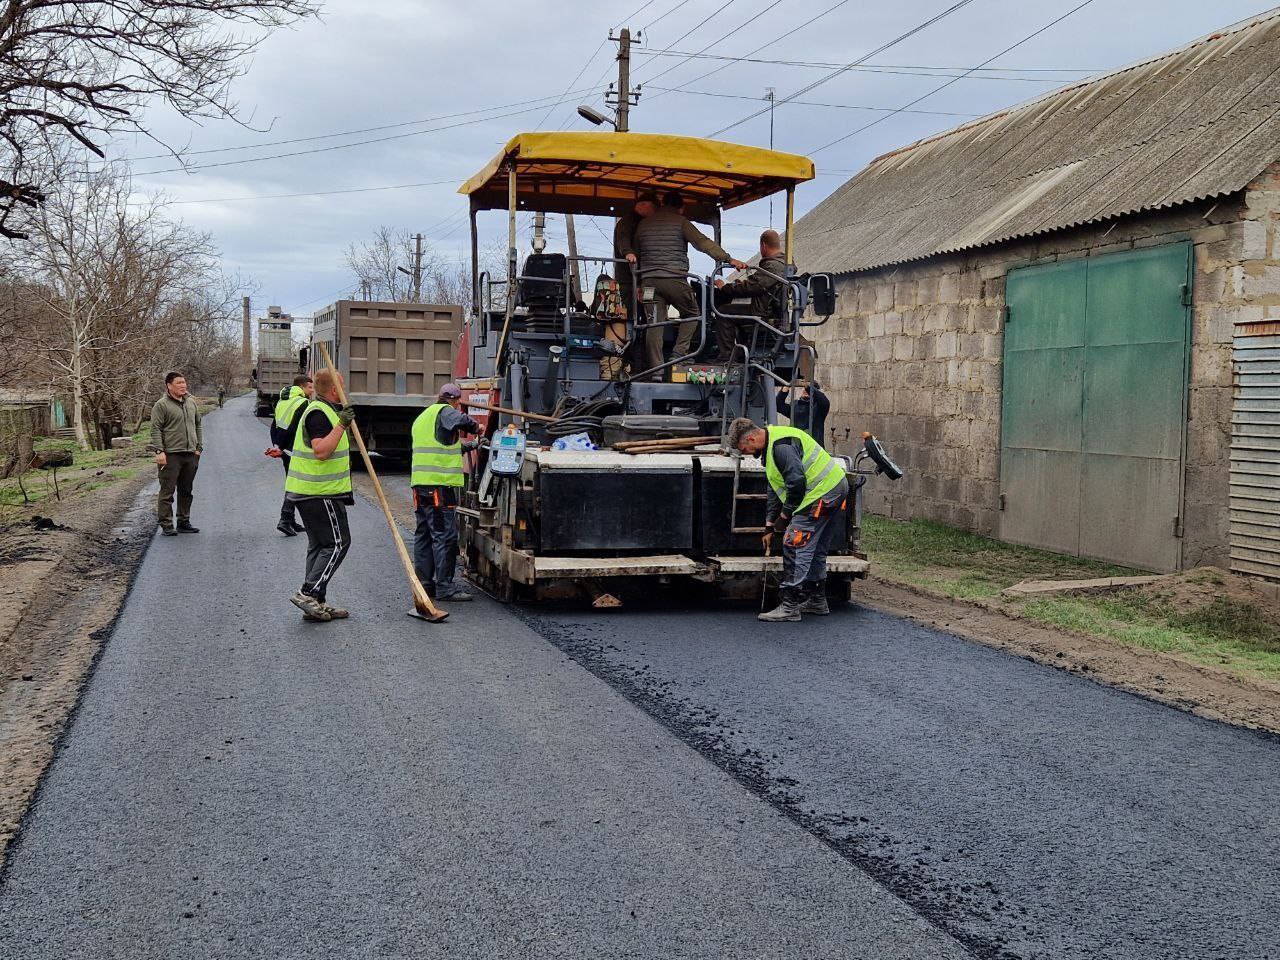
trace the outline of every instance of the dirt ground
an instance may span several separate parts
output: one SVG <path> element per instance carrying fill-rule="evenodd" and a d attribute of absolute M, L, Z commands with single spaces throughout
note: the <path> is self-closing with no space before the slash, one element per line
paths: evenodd
<path fill-rule="evenodd" d="M 0 529 L 0 861 L 51 758 L 103 641 L 122 604 L 143 551 L 154 530 L 154 506 L 139 494 L 155 476 L 143 461 L 128 464 L 133 473 L 108 485 L 9 515 Z M 30 520 L 36 514 L 50 518 L 67 528 L 37 531 Z"/>
<path fill-rule="evenodd" d="M 989 608 L 983 604 L 935 597 L 922 591 L 872 578 L 855 585 L 856 598 L 868 606 L 1014 653 L 1031 660 L 1085 676 L 1210 719 L 1280 733 L 1280 684 L 1249 679 L 1162 653 L 1059 629 L 1041 626 Z M 1208 590 L 1220 593 L 1225 586 L 1183 577 L 1141 588 L 1145 591 L 1182 593 L 1188 602 L 1193 592 Z M 1224 581 L 1242 580 L 1230 589 L 1249 594 L 1243 598 L 1258 602 L 1259 598 L 1244 579 L 1225 575 Z"/>

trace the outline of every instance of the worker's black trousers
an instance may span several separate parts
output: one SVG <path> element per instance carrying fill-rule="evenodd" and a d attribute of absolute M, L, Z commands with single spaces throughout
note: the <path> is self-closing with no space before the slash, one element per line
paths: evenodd
<path fill-rule="evenodd" d="M 783 590 L 800 588 L 806 584 L 816 586 L 825 582 L 827 574 L 827 557 L 834 538 L 844 529 L 849 489 L 847 482 L 842 480 L 839 485 L 806 509 L 794 514 L 783 535 L 783 574 L 780 586 Z"/>
<path fill-rule="evenodd" d="M 301 591 L 323 602 L 326 598 L 328 585 L 348 552 L 351 542 L 346 505 L 341 501 L 329 498 L 317 497 L 296 502 L 306 530 L 308 541 L 305 579 Z"/>
<path fill-rule="evenodd" d="M 295 516 L 295 510 L 297 506 L 297 501 L 290 500 L 286 494 L 283 500 L 280 515 L 280 522 L 285 523 L 293 523 Z M 282 450 L 280 459 L 287 477 L 290 465 L 291 458 L 289 453 Z"/>
<path fill-rule="evenodd" d="M 418 577 L 425 587 L 431 588 L 436 597 L 442 599 L 457 589 L 454 583 L 458 553 L 458 536 L 456 516 L 457 494 L 458 488 L 440 487 L 414 487 L 415 516 L 417 521 L 414 540 L 414 564 Z"/>

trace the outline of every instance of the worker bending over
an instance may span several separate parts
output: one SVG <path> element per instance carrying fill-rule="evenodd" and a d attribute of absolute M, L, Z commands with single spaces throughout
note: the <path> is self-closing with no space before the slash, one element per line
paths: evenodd
<path fill-rule="evenodd" d="M 339 405 L 341 375 L 326 369 L 315 375 L 313 399 L 308 402 L 298 423 L 291 447 L 291 459 L 285 485 L 286 498 L 296 504 L 309 539 L 304 584 L 291 600 L 309 621 L 326 621 L 349 617 L 349 611 L 327 604 L 327 586 L 348 553 L 351 542 L 346 507 L 354 505 L 350 466 L 350 446 L 347 430 L 356 417 L 354 407 Z"/>
<path fill-rule="evenodd" d="M 277 402 L 270 428 L 271 444 L 280 450 L 280 457 L 287 477 L 290 465 L 292 440 L 296 433 L 298 420 L 314 395 L 313 380 L 309 375 L 300 374 L 294 377 L 292 386 L 283 391 L 281 399 Z M 304 532 L 304 528 L 297 520 L 296 512 L 297 504 L 289 499 L 286 492 L 276 529 L 290 538 Z"/>
<path fill-rule="evenodd" d="M 829 611 L 825 590 L 827 556 L 834 523 L 842 514 L 849 490 L 844 468 L 805 432 L 793 427 L 770 426 L 764 429 L 746 418 L 738 418 L 729 426 L 729 444 L 743 454 L 760 456 L 764 462 L 769 489 L 764 547 L 769 552 L 776 532 L 782 535 L 783 568 L 780 606 L 759 616 L 760 621 L 799 621 L 803 613 L 826 615 Z"/>
<path fill-rule="evenodd" d="M 455 581 L 458 546 L 456 511 L 460 492 L 465 483 L 460 432 L 478 436 L 482 431 L 481 425 L 461 411 L 461 390 L 455 383 L 447 383 L 439 392 L 437 402 L 424 410 L 412 424 L 412 462 L 411 483 L 417 522 L 414 543 L 414 563 L 419 579 L 436 600 L 467 601 L 472 599 L 471 593 Z"/>

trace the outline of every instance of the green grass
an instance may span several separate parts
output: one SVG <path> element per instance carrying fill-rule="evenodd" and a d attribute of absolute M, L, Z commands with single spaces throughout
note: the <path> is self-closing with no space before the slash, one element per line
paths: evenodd
<path fill-rule="evenodd" d="M 70 449 L 76 457 L 72 466 L 58 469 L 58 484 L 64 500 L 101 488 L 111 482 L 132 476 L 143 461 L 143 452 L 149 437 L 149 425 L 144 425 L 133 437 L 134 446 L 124 450 L 80 450 L 75 441 L 50 438 L 38 438 L 34 445 L 36 452 Z M 0 520 L 10 519 L 29 507 L 47 500 L 55 500 L 55 493 L 50 470 L 29 471 L 22 477 L 27 495 L 25 502 L 17 478 L 0 479 Z M 97 471 L 105 471 L 100 478 Z"/>
<path fill-rule="evenodd" d="M 964 599 L 978 599 L 996 596 L 1005 588 L 1025 579 L 1076 579 L 1136 575 L 1138 571 L 1115 565 L 1005 543 L 926 520 L 900 521 L 867 514 L 863 523 L 864 545 L 879 576 L 936 590 L 948 596 Z"/>
<path fill-rule="evenodd" d="M 1129 576 L 1141 573 L 1128 568 L 1004 543 L 926 520 L 902 521 L 866 515 L 863 527 L 864 543 L 876 577 L 909 585 L 952 599 L 986 601 L 988 605 L 1031 620 L 1122 643 L 1174 654 L 1195 661 L 1266 679 L 1280 679 L 1280 626 L 1255 604 L 1213 594 L 1226 581 L 1213 570 L 1197 571 L 1185 577 L 1187 583 L 1202 586 L 1176 601 L 1171 593 L 1130 590 L 1104 594 L 1023 600 L 1002 598 L 1001 590 L 1024 579 L 1058 580 Z"/>

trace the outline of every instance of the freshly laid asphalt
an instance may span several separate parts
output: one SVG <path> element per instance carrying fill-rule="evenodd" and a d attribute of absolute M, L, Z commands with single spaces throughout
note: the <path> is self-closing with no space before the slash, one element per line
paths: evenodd
<path fill-rule="evenodd" d="M 207 449 L 197 480 L 196 535 L 156 539 L 12 854 L 0 887 L 0 957 L 7 958 L 614 957 L 961 958 L 965 950 L 848 861 L 746 789 L 532 631 L 512 612 L 486 600 L 455 608 L 447 624 L 431 626 L 406 617 L 407 593 L 380 514 L 361 500 L 351 516 L 356 546 L 329 594 L 352 610 L 351 621 L 305 624 L 286 598 L 298 587 L 305 539 L 285 539 L 273 530 L 283 476 L 278 463 L 262 456 L 267 434 L 242 398 L 206 421 Z"/>
<path fill-rule="evenodd" d="M 197 481 L 199 535 L 156 539 L 0 880 L 0 958 L 248 957 L 1059 958 L 1239 960 L 1280 956 L 1280 740 L 1220 725 L 857 606 L 797 625 L 757 626 L 751 610 L 658 608 L 602 615 L 576 608 L 505 608 L 486 600 L 455 606 L 447 624 L 430 626 L 406 617 L 407 593 L 380 514 L 361 500 L 351 515 L 356 544 L 330 595 L 353 611 L 347 623 L 305 624 L 286 599 L 298 583 L 305 543 L 273 532 L 282 471 L 262 455 L 267 433 L 242 399 L 207 420 L 208 451 Z"/>

